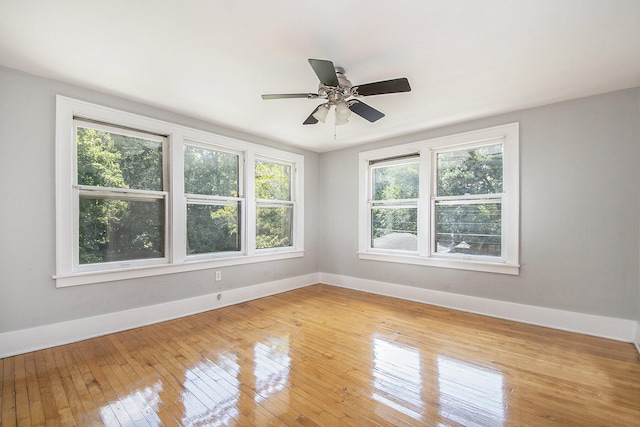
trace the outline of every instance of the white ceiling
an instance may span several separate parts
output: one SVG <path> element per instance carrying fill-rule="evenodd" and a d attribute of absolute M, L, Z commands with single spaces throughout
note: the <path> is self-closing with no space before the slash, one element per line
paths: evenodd
<path fill-rule="evenodd" d="M 5 66 L 113 94 L 274 140 L 322 152 L 494 114 L 640 85 L 640 0 L 323 0 L 319 2 L 293 0 L 0 0 L 0 64 Z M 302 126 L 304 120 L 321 101 L 305 99 L 261 100 L 262 93 L 316 92 L 318 80 L 306 59 L 327 59 L 345 68 L 347 77 L 355 84 L 407 76 L 412 92 L 366 97 L 362 100 L 387 116 L 372 124 L 354 114 L 347 125 L 335 127 L 331 119 L 325 124 Z"/>

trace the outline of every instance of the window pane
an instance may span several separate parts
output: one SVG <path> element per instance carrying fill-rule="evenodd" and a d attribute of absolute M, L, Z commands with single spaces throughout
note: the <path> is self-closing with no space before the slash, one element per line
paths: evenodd
<path fill-rule="evenodd" d="M 267 199 L 274 200 L 291 201 L 291 165 L 261 161 L 256 161 L 255 170 L 255 195 L 257 199 Z"/>
<path fill-rule="evenodd" d="M 501 257 L 501 202 L 489 202 L 477 204 L 436 204 L 436 249 L 438 253 L 461 253 L 473 255 L 494 256 Z"/>
<path fill-rule="evenodd" d="M 413 207 L 408 208 L 390 207 L 375 207 L 371 210 L 372 222 L 372 239 L 371 244 L 373 248 L 402 250 L 411 251 L 417 251 L 417 208 Z"/>
<path fill-rule="evenodd" d="M 234 202 L 230 204 L 217 205 L 187 204 L 187 254 L 193 254 L 210 253 L 232 251 L 241 251 L 239 235 L 240 221 L 240 202 Z"/>
<path fill-rule="evenodd" d="M 93 198 L 81 196 L 79 210 L 79 264 L 85 264 L 155 258 L 164 258 L 164 199 L 140 199 L 136 200 Z"/>
<path fill-rule="evenodd" d="M 77 152 L 78 184 L 103 187 L 122 188 L 157 191 L 163 191 L 163 181 L 162 174 L 163 166 L 161 142 L 128 136 L 121 134 L 88 128 L 78 127 L 76 136 Z"/>
<path fill-rule="evenodd" d="M 257 211 L 256 244 L 256 248 L 259 249 L 292 246 L 293 206 L 277 206 L 271 205 L 269 206 L 258 206 Z"/>
<path fill-rule="evenodd" d="M 226 197 L 239 197 L 239 155 L 208 149 L 190 146 L 186 145 L 184 149 L 184 161 L 185 193 L 195 194 L 225 196 Z"/>
<path fill-rule="evenodd" d="M 396 165 L 376 167 L 372 169 L 373 191 L 373 200 L 385 200 L 414 199 L 418 198 L 419 178 L 419 163 L 409 163 Z"/>
<path fill-rule="evenodd" d="M 468 194 L 494 194 L 503 192 L 503 144 L 499 144 L 478 148 L 441 153 L 437 153 L 437 196 L 458 196 Z"/>

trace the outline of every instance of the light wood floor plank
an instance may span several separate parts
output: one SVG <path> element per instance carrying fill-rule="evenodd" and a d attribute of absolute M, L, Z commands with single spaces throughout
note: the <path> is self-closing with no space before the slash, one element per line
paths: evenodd
<path fill-rule="evenodd" d="M 422 425 L 477 426 L 640 426 L 640 358 L 632 345 L 323 285 L 317 285 L 168 322 L 0 360 L 0 425 L 157 426 L 233 425 L 242 426 L 417 426 Z"/>
<path fill-rule="evenodd" d="M 15 426 L 17 422 L 16 413 L 16 402 L 15 395 L 16 391 L 15 380 L 15 369 L 14 371 L 15 358 L 2 359 L 2 388 L 2 399 L 0 402 L 0 425 L 8 427 L 11 426 Z"/>
<path fill-rule="evenodd" d="M 14 371 L 15 373 L 15 381 L 14 385 L 15 389 L 16 415 L 16 425 L 31 425 L 31 411 L 29 399 L 25 363 L 25 355 L 19 355 L 15 357 Z M 34 405 L 38 405 L 36 401 Z"/>

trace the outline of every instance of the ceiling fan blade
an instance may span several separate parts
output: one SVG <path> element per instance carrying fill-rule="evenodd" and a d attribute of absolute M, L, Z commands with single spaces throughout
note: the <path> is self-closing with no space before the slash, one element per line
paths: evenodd
<path fill-rule="evenodd" d="M 364 103 L 359 101 L 355 101 L 349 105 L 349 109 L 356 114 L 369 121 L 370 122 L 374 122 L 380 119 L 385 116 L 385 114 Z"/>
<path fill-rule="evenodd" d="M 399 78 L 390 80 L 375 82 L 361 85 L 357 85 L 357 92 L 359 95 L 366 96 L 392 93 L 407 92 L 412 91 L 407 78 Z"/>
<path fill-rule="evenodd" d="M 308 59 L 309 63 L 313 69 L 321 83 L 327 86 L 337 87 L 339 84 L 338 79 L 336 75 L 334 64 L 330 61 L 326 60 L 314 59 Z"/>
<path fill-rule="evenodd" d="M 289 94 L 264 94 L 262 95 L 262 99 L 266 100 L 277 99 L 298 98 L 302 98 L 313 99 L 318 97 L 318 95 L 317 94 L 309 93 L 291 93 Z"/>
<path fill-rule="evenodd" d="M 312 115 L 316 113 L 316 112 L 320 106 L 319 104 L 319 106 L 314 109 L 314 110 L 307 118 L 303 123 L 303 125 L 307 125 L 314 124 L 318 123 L 318 119 L 317 119 Z"/>

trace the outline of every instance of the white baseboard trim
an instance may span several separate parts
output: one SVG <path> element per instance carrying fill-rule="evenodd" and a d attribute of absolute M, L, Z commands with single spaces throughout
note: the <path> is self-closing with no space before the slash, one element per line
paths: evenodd
<path fill-rule="evenodd" d="M 264 297 L 315 284 L 319 282 L 319 273 L 314 273 L 306 275 L 299 276 L 220 292 L 206 295 L 123 311 L 111 313 L 20 330 L 0 333 L 0 358 L 16 355 L 108 334 L 177 318 Z M 221 299 L 216 298 L 221 294 Z"/>
<path fill-rule="evenodd" d="M 640 323 L 635 321 L 559 310 L 431 290 L 402 285 L 327 273 L 313 273 L 307 275 L 294 277 L 216 293 L 118 312 L 95 316 L 15 331 L 0 333 L 0 358 L 16 355 L 69 343 L 199 313 L 256 299 L 319 283 L 325 283 L 331 285 L 479 314 L 621 341 L 634 343 L 640 354 Z M 218 294 L 222 295 L 221 300 L 216 299 Z"/>
<path fill-rule="evenodd" d="M 409 286 L 326 273 L 320 273 L 320 279 L 322 283 L 387 296 L 469 312 L 535 325 L 627 342 L 635 342 L 638 347 L 640 325 L 636 321 L 560 310 L 528 305 L 469 296 L 425 289 Z"/>

